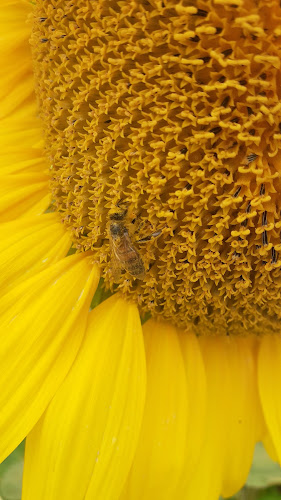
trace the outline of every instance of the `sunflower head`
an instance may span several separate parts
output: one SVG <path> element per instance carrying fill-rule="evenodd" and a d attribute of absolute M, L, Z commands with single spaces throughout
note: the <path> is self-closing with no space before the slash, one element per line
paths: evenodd
<path fill-rule="evenodd" d="M 36 4 L 32 42 L 38 101 L 45 129 L 46 150 L 51 167 L 51 186 L 56 208 L 70 231 L 76 248 L 81 251 L 90 250 L 101 268 L 107 286 L 117 285 L 121 291 L 136 300 L 142 310 L 167 319 L 181 326 L 191 326 L 199 333 L 214 332 L 235 334 L 250 330 L 257 333 L 275 330 L 281 319 L 280 238 L 281 182 L 280 178 L 281 140 L 280 65 L 281 10 L 279 2 L 265 1 L 259 6 L 252 0 L 220 0 L 199 2 L 153 1 L 64 1 L 48 2 L 38 0 Z"/>
<path fill-rule="evenodd" d="M 272 457 L 281 463 L 281 348 L 279 291 L 280 243 L 280 57 L 280 0 L 158 0 L 1 0 L 0 23 L 2 42 L 0 98 L 0 220 L 2 224 L 0 254 L 1 297 L 0 306 L 1 341 L 0 348 L 0 460 L 5 458 L 27 435 L 22 500 L 52 500 L 74 498 L 123 499 L 205 499 L 231 498 L 246 482 L 256 442 L 263 440 Z M 34 97 L 34 80 L 44 129 L 49 170 L 42 154 L 41 123 Z M 138 305 L 143 313 L 156 315 L 141 325 Z M 33 75 L 29 41 L 31 26 L 35 81 Z M 107 287 L 105 296 L 100 280 L 100 269 Z M 32 24 L 24 22 L 32 9 Z M 273 335 L 251 335 L 271 331 Z"/>

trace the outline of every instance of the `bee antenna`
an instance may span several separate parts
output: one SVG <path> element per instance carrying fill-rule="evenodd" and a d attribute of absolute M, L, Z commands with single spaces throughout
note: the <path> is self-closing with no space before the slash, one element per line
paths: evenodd
<path fill-rule="evenodd" d="M 123 203 L 123 205 L 127 205 L 127 203 L 123 200 L 125 199 L 121 198 L 116 205 L 119 209 L 121 204 L 122 205 Z"/>

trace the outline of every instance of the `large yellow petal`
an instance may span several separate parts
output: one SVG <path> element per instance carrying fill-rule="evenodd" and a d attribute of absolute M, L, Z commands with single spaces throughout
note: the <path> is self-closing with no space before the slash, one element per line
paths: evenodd
<path fill-rule="evenodd" d="M 202 430 L 203 436 L 202 435 L 203 443 L 200 453 L 200 457 L 193 474 L 188 483 L 184 499 L 189 500 L 193 499 L 200 500 L 218 500 L 221 489 L 223 473 L 223 455 L 224 445 L 223 432 L 224 426 L 222 413 L 223 405 L 222 399 L 224 392 L 223 381 L 225 366 L 225 360 L 220 358 L 223 351 L 220 347 L 216 345 L 216 339 L 209 339 L 199 339 L 200 347 L 202 350 L 207 382 L 206 389 L 206 413 L 207 417 L 205 426 Z"/>
<path fill-rule="evenodd" d="M 181 344 L 187 380 L 187 384 L 189 397 L 189 411 L 187 432 L 186 439 L 186 446 L 185 459 L 182 477 L 179 483 L 177 498 L 185 499 L 187 486 L 196 469 L 201 455 L 205 437 L 206 419 L 208 417 L 206 413 L 206 378 L 205 369 L 199 344 L 197 337 L 192 333 L 181 332 L 179 336 Z"/>
<path fill-rule="evenodd" d="M 27 438 L 23 489 L 23 499 L 30 500 L 94 499 L 111 500 L 118 499 L 129 470 L 138 439 L 144 404 L 146 371 L 142 331 L 137 307 L 114 295 L 91 312 L 85 338 L 74 365 L 45 413 L 35 428 Z"/>
<path fill-rule="evenodd" d="M 57 214 L 51 213 L 30 218 L 22 218 L 18 220 L 0 224 L 0 289 L 1 295 L 9 288 L 16 285 L 21 279 L 26 279 L 62 258 L 66 255 L 71 245 L 70 237 L 62 223 L 60 222 Z"/>
<path fill-rule="evenodd" d="M 186 488 L 184 496 L 181 498 L 184 500 L 219 500 L 221 488 L 222 468 L 222 460 L 219 448 L 221 444 L 218 440 L 216 444 L 218 448 L 214 454 L 213 444 L 209 435 L 207 442 L 202 449 L 201 456 L 193 475 L 190 479 Z"/>
<path fill-rule="evenodd" d="M 0 28 L 1 53 L 8 54 L 22 45 L 25 40 L 28 44 L 28 39 L 30 31 L 30 27 L 27 25 L 26 20 L 33 7 L 32 2 L 27 0 L 1 0 Z"/>
<path fill-rule="evenodd" d="M 223 396 L 224 402 L 224 408 L 226 439 L 222 492 L 223 496 L 231 496 L 239 490 L 245 483 L 251 466 L 255 444 L 260 438 L 260 432 L 262 417 L 258 393 L 254 338 L 251 335 L 244 338 L 237 337 L 225 340 L 225 355 L 228 365 L 228 369 L 225 375 L 226 379 L 225 392 Z"/>
<path fill-rule="evenodd" d="M 4 118 L 4 117 L 9 115 L 17 109 L 26 100 L 32 96 L 34 89 L 34 82 L 33 75 L 28 73 L 26 69 L 20 73 L 19 71 L 13 78 L 6 79 L 6 85 L 4 85 L 4 89 L 10 85 L 13 86 L 12 87 L 9 93 L 5 95 L 4 90 L 0 88 L 3 92 L 0 92 L 0 118 Z M 20 85 L 15 85 L 15 81 L 20 80 L 21 77 L 23 79 Z"/>
<path fill-rule="evenodd" d="M 32 2 L 13 0 L 2 0 L 0 15 L 0 39 L 1 43 L 0 60 L 0 223 L 25 215 L 35 215 L 43 213 L 50 203 L 48 184 L 47 166 L 42 154 L 42 127 L 37 115 L 32 66 L 31 51 L 29 41 L 31 26 L 27 24 L 27 18 L 33 7 Z"/>
<path fill-rule="evenodd" d="M 274 448 L 269 443 L 269 451 L 272 450 L 272 454 L 276 459 L 278 456 L 279 463 L 281 463 L 281 400 L 280 396 L 281 378 L 281 339 L 280 335 L 267 335 L 262 338 L 260 346 L 258 365 L 258 371 L 259 387 L 262 406 L 265 419 L 273 444 Z"/>
<path fill-rule="evenodd" d="M 7 2 L 4 0 L 1 5 L 0 20 L 0 39 L 1 43 L 0 60 L 0 119 L 10 114 L 34 93 L 34 83 L 32 73 L 32 63 L 30 46 L 28 42 L 30 31 L 30 27 L 26 23 L 28 15 L 32 8 L 32 3 L 20 1 Z"/>
<path fill-rule="evenodd" d="M 130 474 L 122 499 L 135 500 L 139 499 L 152 500 L 158 499 L 165 500 L 174 500 L 185 462 L 186 438 L 188 419 L 187 385 L 183 359 L 179 341 L 177 329 L 171 325 L 150 320 L 144 326 L 144 333 L 147 363 L 147 391 L 143 422 L 138 446 Z"/>
<path fill-rule="evenodd" d="M 89 305 L 98 282 L 98 271 L 92 265 L 91 258 L 82 254 L 67 257 L 17 286 L 0 299 L 0 330 L 2 336 L 0 346 L 0 435 L 0 460 L 4 459 L 22 440 L 38 420 L 66 375 L 76 355 L 83 338 Z"/>
<path fill-rule="evenodd" d="M 23 215 L 38 215 L 46 210 L 49 205 L 51 200 L 48 191 L 48 176 L 45 174 L 23 173 L 16 175 L 8 175 L 4 176 L 0 175 L 0 222 L 5 222 L 14 219 Z M 44 202 L 42 205 L 42 199 Z"/>
<path fill-rule="evenodd" d="M 262 441 L 265 449 L 268 454 L 273 461 L 277 462 L 279 461 L 278 458 L 275 448 L 270 435 L 268 431 L 263 437 Z"/>
<path fill-rule="evenodd" d="M 42 128 L 38 118 L 35 99 L 34 102 L 26 103 L 9 117 L 0 121 L 0 174 L 3 175 L 26 172 L 31 172 L 36 174 L 47 170 L 46 161 L 43 157 L 42 144 Z"/>
<path fill-rule="evenodd" d="M 187 498 L 197 498 L 197 500 L 213 500 L 218 499 L 220 493 L 227 498 L 239 490 L 244 483 L 250 469 L 255 443 L 260 435 L 260 425 L 261 415 L 256 411 L 259 407 L 256 380 L 256 373 L 255 358 L 252 339 L 228 337 L 200 338 L 206 372 L 207 382 L 207 417 L 205 441 L 198 466 L 189 484 Z"/>

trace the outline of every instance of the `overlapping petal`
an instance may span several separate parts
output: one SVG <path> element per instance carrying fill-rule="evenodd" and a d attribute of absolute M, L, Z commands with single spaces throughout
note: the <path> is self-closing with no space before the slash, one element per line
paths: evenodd
<path fill-rule="evenodd" d="M 46 161 L 43 157 L 43 151 L 42 128 L 37 115 L 37 109 L 34 95 L 34 100 L 26 103 L 7 118 L 0 120 L 0 172 L 2 176 L 17 173 L 22 173 L 26 172 L 38 174 L 47 171 Z"/>
<path fill-rule="evenodd" d="M 26 279 L 45 268 L 51 264 L 56 262 L 66 255 L 71 245 L 70 237 L 66 231 L 57 214 L 50 213 L 45 215 L 28 218 L 22 218 L 11 222 L 0 224 L 0 290 L 1 296 L 9 288 L 16 285 L 21 279 Z"/>
<path fill-rule="evenodd" d="M 1 44 L 0 59 L 0 118 L 10 115 L 14 111 L 29 98 L 34 95 L 34 82 L 32 72 L 31 50 L 28 41 L 30 33 L 30 26 L 27 25 L 27 18 L 32 8 L 32 3 L 27 1 L 20 0 L 8 1 L 4 0 L 1 5 L 0 26 L 0 40 Z"/>
<path fill-rule="evenodd" d="M 223 401 L 223 414 L 225 417 L 225 432 L 226 440 L 224 446 L 224 462 L 222 492 L 223 496 L 231 496 L 243 487 L 246 481 L 251 466 L 255 444 L 260 438 L 260 432 L 262 424 L 262 416 L 259 401 L 255 352 L 255 341 L 253 336 L 249 335 L 246 337 L 233 337 L 224 341 L 225 357 L 227 364 L 227 371 L 225 374 L 225 379 L 226 383 L 222 397 Z"/>
<path fill-rule="evenodd" d="M 252 338 L 219 337 L 213 338 L 200 339 L 207 379 L 207 420 L 205 440 L 200 459 L 194 475 L 189 483 L 187 498 L 196 498 L 200 500 L 216 500 L 220 493 L 226 497 L 232 495 L 240 489 L 244 483 L 250 468 L 255 444 L 260 436 L 261 420 L 262 416 L 259 412 L 258 392 L 257 391 L 255 358 Z"/>
<path fill-rule="evenodd" d="M 143 422 L 138 446 L 132 467 L 122 498 L 127 500 L 131 499 L 135 500 L 142 499 L 150 500 L 157 498 L 163 500 L 175 498 L 178 485 L 183 469 L 185 461 L 186 439 L 188 420 L 188 403 L 187 384 L 183 358 L 180 346 L 177 329 L 166 323 L 159 323 L 151 320 L 144 324 L 144 334 L 147 364 L 147 390 Z"/>
<path fill-rule="evenodd" d="M 48 183 L 49 179 L 47 175 L 43 173 L 36 174 L 32 173 L 24 173 L 24 174 L 1 176 L 0 174 L 0 222 L 5 222 L 25 215 L 39 215 L 45 211 L 50 204 L 51 198 L 48 192 Z"/>
<path fill-rule="evenodd" d="M 31 26 L 27 24 L 27 18 L 32 9 L 32 3 L 24 0 L 16 0 L 10 1 L 4 0 L 4 5 L 1 5 L 0 26 L 0 39 L 1 43 L 0 60 L 0 222 L 12 220 L 23 215 L 35 215 L 43 213 L 49 205 L 51 200 L 48 188 L 49 177 L 42 151 L 42 128 L 37 115 L 34 87 L 31 52 L 29 41 Z"/>
<path fill-rule="evenodd" d="M 255 342 L 252 338 L 213 338 L 197 340 L 193 335 L 181 335 L 173 326 L 149 321 L 144 328 L 148 386 L 145 403 L 145 364 L 140 323 L 136 307 L 128 304 L 118 297 L 113 297 L 91 313 L 86 336 L 73 366 L 65 380 L 83 339 L 89 304 L 98 281 L 98 273 L 87 256 L 72 256 L 53 264 L 65 254 L 71 242 L 54 215 L 27 218 L 44 212 L 50 203 L 46 165 L 42 153 L 41 127 L 37 119 L 30 52 L 28 41 L 30 28 L 25 21 L 32 7 L 29 1 L 3 0 L 0 22 L 0 39 L 4 50 L 0 55 L 0 227 L 2 236 L 0 247 L 0 270 L 2 290 L 11 287 L 0 303 L 0 323 L 2 334 L 0 350 L 1 371 L 0 376 L 0 455 L 2 460 L 32 428 L 56 391 L 60 387 L 49 408 L 29 436 L 27 445 L 24 491 L 24 500 L 59 500 L 63 498 L 117 500 L 122 492 L 122 500 L 154 499 L 171 500 L 178 499 L 217 500 L 219 493 L 229 497 L 244 484 L 251 462 L 255 442 L 262 436 L 264 429 L 256 383 Z M 262 338 L 259 355 L 259 389 L 268 432 L 263 435 L 263 439 L 272 456 L 281 462 L 281 405 L 279 396 L 281 356 L 281 342 L 278 335 Z M 131 473 L 125 483 L 132 462 Z"/>
<path fill-rule="evenodd" d="M 208 416 L 206 412 L 206 375 L 199 342 L 196 336 L 192 334 L 184 331 L 179 333 L 179 337 L 181 345 L 187 381 L 187 386 L 189 398 L 189 406 L 185 458 L 182 475 L 177 492 L 177 498 L 186 498 L 186 491 L 189 483 L 198 465 L 200 459 L 205 438 L 206 420 Z"/>
<path fill-rule="evenodd" d="M 281 400 L 280 396 L 281 376 L 281 336 L 277 335 L 267 335 L 262 338 L 259 352 L 258 367 L 258 376 L 260 396 L 264 415 L 269 434 L 269 438 L 265 440 L 270 454 L 281 463 Z"/>
<path fill-rule="evenodd" d="M 278 462 L 278 456 L 274 445 L 271 437 L 268 431 L 264 434 L 264 435 L 262 439 L 263 444 L 265 449 L 270 457 L 273 461 Z"/>
<path fill-rule="evenodd" d="M 23 499 L 58 500 L 69 498 L 113 500 L 118 499 L 129 470 L 138 439 L 143 410 L 145 393 L 145 358 L 141 326 L 137 307 L 126 302 L 118 296 L 113 296 L 91 312 L 87 332 L 78 356 L 69 374 L 51 403 L 46 413 L 27 439 L 23 495 Z"/>
<path fill-rule="evenodd" d="M 2 333 L 0 349 L 0 411 L 0 459 L 3 460 L 21 441 L 35 424 L 66 375 L 76 355 L 83 338 L 89 305 L 98 282 L 99 274 L 90 257 L 82 254 L 67 257 L 18 285 L 1 298 L 0 307 L 0 329 Z"/>
<path fill-rule="evenodd" d="M 27 17 L 32 9 L 32 2 L 25 0 L 2 0 L 1 4 L 0 29 L 1 52 L 7 53 L 21 46 L 24 40 L 28 40 L 30 29 L 26 22 Z"/>

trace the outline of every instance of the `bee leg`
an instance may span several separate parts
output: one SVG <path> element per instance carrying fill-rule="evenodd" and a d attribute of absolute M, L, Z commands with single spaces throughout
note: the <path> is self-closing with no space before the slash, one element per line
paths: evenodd
<path fill-rule="evenodd" d="M 141 220 L 141 216 L 142 214 L 140 211 L 131 222 L 134 226 L 134 233 L 140 233 L 147 225 L 147 221 L 145 220 Z M 142 239 L 138 240 L 141 241 L 142 241 Z"/>
<path fill-rule="evenodd" d="M 131 222 L 132 224 L 136 224 L 137 222 L 137 227 L 139 227 L 139 224 L 143 224 L 143 221 L 140 221 L 141 213 L 140 211 L 132 220 Z"/>
<path fill-rule="evenodd" d="M 121 198 L 116 205 L 116 207 L 118 207 L 119 209 L 120 205 L 124 204 L 124 200 Z"/>

